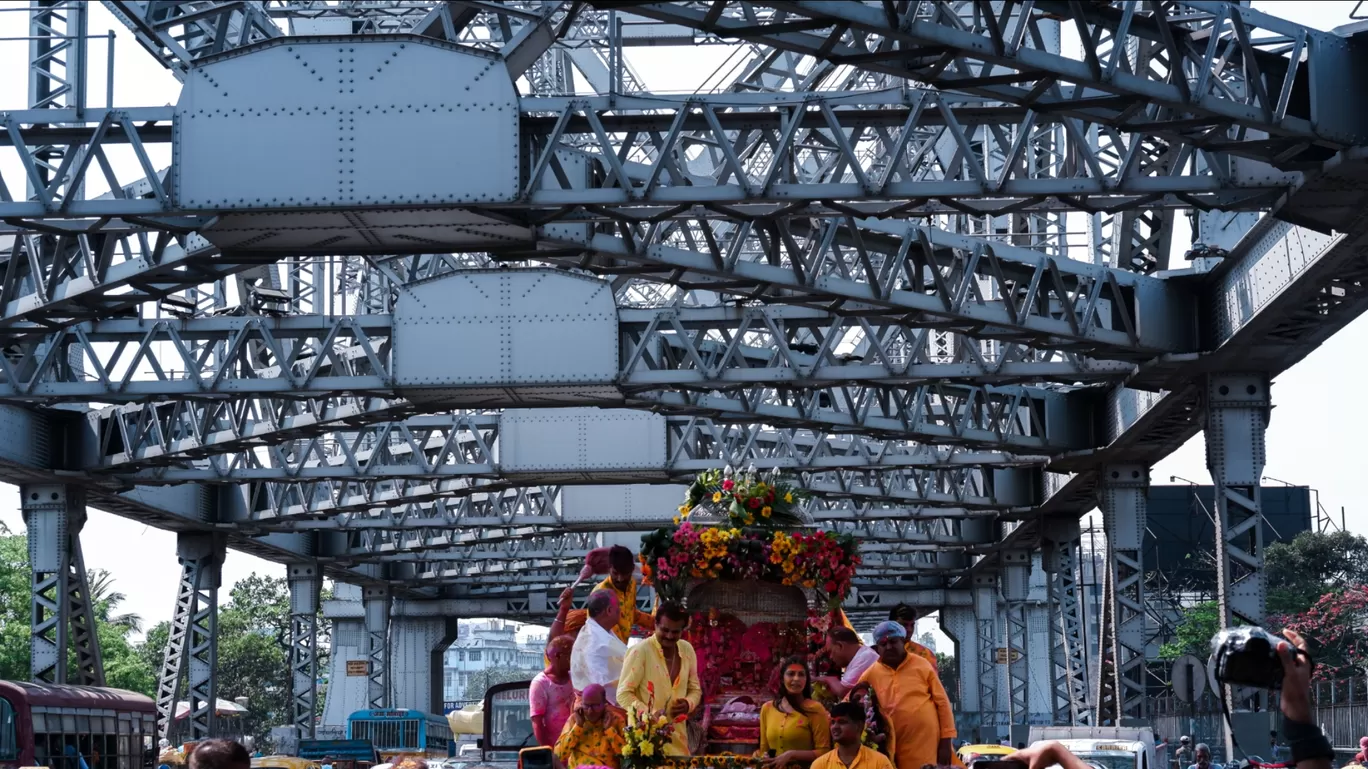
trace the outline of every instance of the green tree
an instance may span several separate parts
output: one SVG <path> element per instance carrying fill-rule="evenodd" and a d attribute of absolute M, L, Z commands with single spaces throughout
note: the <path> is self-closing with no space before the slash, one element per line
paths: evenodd
<path fill-rule="evenodd" d="M 244 718 L 244 732 L 260 740 L 267 739 L 271 727 L 287 725 L 292 717 L 292 678 L 289 666 L 290 622 L 288 582 L 284 579 L 253 574 L 236 583 L 220 607 L 218 621 L 218 697 L 225 700 L 246 699 L 247 714 Z M 162 622 L 148 630 L 145 640 L 136 651 L 142 664 L 154 671 L 160 671 L 169 637 L 170 623 Z M 329 625 L 320 615 L 318 653 L 320 674 L 327 670 Z M 321 712 L 323 693 L 320 689 L 317 703 Z"/>
<path fill-rule="evenodd" d="M 1267 591 L 1267 609 L 1270 614 L 1291 614 L 1308 610 L 1324 595 L 1350 587 L 1368 584 L 1368 539 L 1346 531 L 1328 532 L 1303 531 L 1290 541 L 1271 544 L 1265 551 L 1265 572 Z"/>
<path fill-rule="evenodd" d="M 938 652 L 936 654 L 938 676 L 950 702 L 953 707 L 959 707 L 959 667 L 956 657 Z"/>
<path fill-rule="evenodd" d="M 30 675 L 30 612 L 31 574 L 26 536 L 13 534 L 0 524 L 0 679 L 27 680 Z M 142 626 L 138 615 L 117 613 L 126 596 L 114 589 L 113 578 L 104 570 L 91 570 L 87 575 L 94 611 L 95 627 L 103 657 L 107 685 L 150 694 L 154 687 L 152 671 L 144 665 L 130 638 Z M 74 681 L 75 669 L 74 650 L 68 658 L 68 668 Z"/>
<path fill-rule="evenodd" d="M 1182 620 L 1176 627 L 1173 640 L 1162 645 L 1160 649 L 1160 659 L 1172 660 L 1188 653 L 1204 659 L 1210 654 L 1210 640 L 1222 626 L 1218 603 L 1212 601 L 1197 604 L 1186 611 Z"/>

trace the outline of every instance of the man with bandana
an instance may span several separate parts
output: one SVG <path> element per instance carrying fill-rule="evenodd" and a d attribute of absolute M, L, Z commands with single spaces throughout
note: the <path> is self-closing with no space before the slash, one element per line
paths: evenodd
<path fill-rule="evenodd" d="M 952 764 L 952 741 L 957 735 L 949 700 L 939 680 L 935 667 L 920 657 L 909 653 L 906 644 L 906 629 L 896 621 L 884 621 L 873 631 L 874 645 L 879 654 L 879 661 L 871 665 L 861 677 L 860 682 L 869 685 L 877 698 L 880 707 L 891 726 L 895 766 L 899 769 L 919 769 L 928 764 L 941 766 Z"/>
<path fill-rule="evenodd" d="M 609 577 L 593 588 L 610 590 L 616 594 L 621 616 L 612 631 L 624 644 L 628 641 L 634 626 L 649 633 L 654 630 L 654 621 L 651 615 L 636 608 L 636 595 L 638 584 L 634 576 L 635 560 L 630 549 L 621 545 L 613 545 L 608 551 Z M 561 596 L 558 616 L 552 625 L 548 634 L 548 644 L 560 635 L 568 635 L 574 639 L 585 625 L 587 614 L 584 610 L 572 610 L 573 587 L 566 589 Z M 598 560 L 595 556 L 603 551 L 599 550 L 590 554 L 580 576 L 582 580 L 593 574 L 594 569 L 589 563 Z"/>

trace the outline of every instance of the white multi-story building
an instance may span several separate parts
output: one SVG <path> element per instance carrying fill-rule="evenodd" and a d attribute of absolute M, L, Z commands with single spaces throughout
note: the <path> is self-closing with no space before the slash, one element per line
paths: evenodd
<path fill-rule="evenodd" d="M 457 638 L 446 652 L 444 663 L 444 701 L 462 703 L 482 697 L 484 685 L 492 681 L 530 678 L 544 667 L 543 654 L 546 638 L 545 631 L 540 628 L 503 620 L 470 620 L 459 623 Z M 479 687 L 479 691 L 472 690 L 472 684 Z"/>

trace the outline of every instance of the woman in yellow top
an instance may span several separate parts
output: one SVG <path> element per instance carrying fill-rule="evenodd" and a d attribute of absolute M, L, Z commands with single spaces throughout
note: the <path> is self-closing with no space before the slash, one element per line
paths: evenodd
<path fill-rule="evenodd" d="M 625 719 L 608 708 L 604 688 L 598 684 L 588 684 L 582 693 L 579 707 L 575 709 L 556 742 L 553 752 L 560 766 L 566 769 L 572 769 L 585 765 L 609 767 L 615 769 L 620 766 L 622 750 L 625 744 Z"/>
<path fill-rule="evenodd" d="M 805 657 L 793 655 L 782 662 L 777 690 L 772 701 L 763 705 L 760 714 L 760 755 L 764 757 L 764 766 L 779 769 L 792 765 L 797 768 L 807 767 L 819 756 L 831 750 L 830 721 L 825 708 L 811 696 L 811 683 Z"/>

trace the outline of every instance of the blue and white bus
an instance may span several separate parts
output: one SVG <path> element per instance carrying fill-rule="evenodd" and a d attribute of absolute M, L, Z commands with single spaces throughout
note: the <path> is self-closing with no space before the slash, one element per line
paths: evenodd
<path fill-rule="evenodd" d="M 352 740 L 368 740 L 380 755 L 382 761 L 391 761 L 400 756 L 415 756 L 427 758 L 445 758 L 451 756 L 453 735 L 446 717 L 409 709 L 358 710 L 347 718 L 346 738 Z"/>

